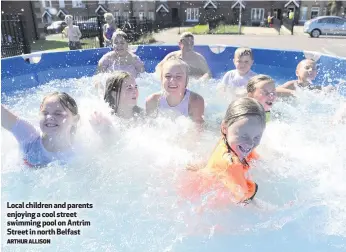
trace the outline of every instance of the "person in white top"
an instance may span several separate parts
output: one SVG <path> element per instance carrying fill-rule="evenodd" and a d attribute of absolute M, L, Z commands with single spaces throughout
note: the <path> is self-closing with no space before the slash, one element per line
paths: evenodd
<path fill-rule="evenodd" d="M 205 106 L 203 97 L 198 94 L 187 89 L 189 75 L 188 74 L 188 64 L 177 58 L 170 58 L 163 62 L 158 70 L 160 75 L 162 87 L 162 91 L 153 94 L 148 97 L 146 101 L 146 111 L 148 115 L 157 115 L 159 112 L 164 113 L 168 112 L 168 113 L 172 112 L 176 115 L 182 115 L 190 118 L 199 125 L 203 125 L 204 119 L 203 120 Z"/>
<path fill-rule="evenodd" d="M 249 79 L 257 74 L 251 70 L 254 61 L 253 56 L 252 50 L 249 48 L 238 48 L 235 52 L 233 61 L 236 69 L 228 71 L 224 76 L 221 82 L 217 87 L 218 91 L 229 92 L 235 92 L 236 89 L 238 89 L 238 96 L 246 96 L 246 87 Z"/>
<path fill-rule="evenodd" d="M 16 116 L 2 105 L 1 108 L 1 123 L 2 127 L 11 132 L 18 142 L 23 156 L 24 162 L 27 166 L 35 168 L 45 166 L 54 161 L 66 163 L 75 154 L 74 147 L 74 138 L 78 122 L 80 117 L 78 113 L 78 108 L 74 99 L 66 93 L 62 92 L 55 92 L 48 95 L 44 98 L 40 107 L 40 130 L 36 129 L 32 124 Z"/>
<path fill-rule="evenodd" d="M 78 26 L 77 25 L 73 25 L 73 16 L 69 15 L 66 15 L 65 18 L 65 22 L 66 22 L 68 26 L 63 30 L 63 33 L 66 38 L 67 36 L 69 41 L 68 43 L 70 50 L 73 50 L 82 49 L 80 39 L 82 36 L 81 32 Z"/>

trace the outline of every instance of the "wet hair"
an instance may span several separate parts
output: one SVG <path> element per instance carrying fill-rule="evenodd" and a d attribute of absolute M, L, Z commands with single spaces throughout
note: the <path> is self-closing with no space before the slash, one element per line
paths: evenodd
<path fill-rule="evenodd" d="M 47 98 L 53 97 L 57 97 L 58 98 L 60 103 L 65 110 L 69 110 L 74 116 L 77 116 L 78 114 L 78 107 L 76 101 L 68 94 L 64 92 L 53 92 L 44 97 L 44 98 L 40 106 L 40 108 L 41 110 Z M 73 126 L 71 129 L 71 134 L 74 135 L 76 131 L 76 126 Z"/>
<path fill-rule="evenodd" d="M 124 32 L 119 28 L 118 27 L 114 33 L 113 33 L 112 37 L 112 41 L 118 36 L 123 37 L 126 41 L 127 37 L 127 34 Z"/>
<path fill-rule="evenodd" d="M 162 78 L 163 70 L 165 64 L 168 63 L 172 64 L 173 65 L 177 65 L 182 66 L 186 74 L 187 79 L 186 80 L 186 87 L 188 83 L 189 71 L 189 65 L 178 56 L 173 54 L 167 58 L 159 63 L 156 67 L 156 72 L 160 79 Z"/>
<path fill-rule="evenodd" d="M 253 59 L 253 53 L 251 49 L 246 47 L 241 47 L 237 49 L 236 50 L 234 54 L 234 59 L 237 59 L 243 56 L 250 56 L 253 61 L 254 57 Z"/>
<path fill-rule="evenodd" d="M 260 75 L 253 76 L 253 77 L 249 79 L 247 86 L 247 93 L 253 93 L 256 89 L 256 84 L 262 82 L 262 81 L 275 83 L 275 82 L 270 76 L 262 74 L 258 74 Z"/>
<path fill-rule="evenodd" d="M 246 117 L 247 116 L 255 116 L 259 118 L 262 125 L 265 127 L 266 123 L 266 117 L 264 109 L 262 105 L 256 100 L 252 98 L 246 97 L 242 98 L 240 98 L 234 101 L 229 105 L 224 118 L 224 122 L 228 128 L 229 127 L 237 121 Z"/>
<path fill-rule="evenodd" d="M 125 71 L 115 71 L 112 75 L 107 78 L 104 96 L 104 100 L 112 109 L 112 114 L 116 114 L 118 110 L 122 88 L 122 85 L 126 79 L 131 77 L 130 73 L 129 73 Z M 116 94 L 114 99 L 112 94 L 113 90 Z M 134 112 L 135 110 L 137 108 L 134 108 Z"/>
<path fill-rule="evenodd" d="M 316 61 L 312 59 L 304 59 L 300 61 L 297 65 L 296 70 L 299 70 L 302 65 L 308 63 L 309 62 L 310 64 L 310 62 L 316 65 Z"/>
<path fill-rule="evenodd" d="M 192 38 L 194 38 L 194 35 L 190 32 L 183 32 L 180 37 L 180 43 L 183 39 L 191 37 Z"/>

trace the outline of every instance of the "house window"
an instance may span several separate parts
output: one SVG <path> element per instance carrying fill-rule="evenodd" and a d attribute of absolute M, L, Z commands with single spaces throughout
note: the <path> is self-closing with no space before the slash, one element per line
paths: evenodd
<path fill-rule="evenodd" d="M 312 7 L 311 10 L 311 19 L 315 18 L 315 17 L 319 16 L 319 7 Z"/>
<path fill-rule="evenodd" d="M 72 7 L 77 8 L 84 7 L 82 1 L 83 0 L 72 0 Z"/>
<path fill-rule="evenodd" d="M 140 21 L 144 20 L 144 12 L 139 12 L 139 20 L 142 20 Z"/>
<path fill-rule="evenodd" d="M 324 7 L 322 13 L 323 16 L 326 16 L 327 14 L 327 9 L 328 8 Z"/>
<path fill-rule="evenodd" d="M 254 21 L 260 21 L 264 20 L 264 8 L 252 8 L 251 11 L 251 20 Z"/>
<path fill-rule="evenodd" d="M 59 0 L 59 7 L 61 8 L 65 8 L 65 1 L 63 0 Z"/>
<path fill-rule="evenodd" d="M 307 17 L 308 7 L 304 7 L 306 6 L 302 7 L 301 6 L 300 11 L 299 20 L 304 21 L 308 20 L 307 19 Z"/>
<path fill-rule="evenodd" d="M 129 12 L 127 11 L 125 12 L 123 12 L 123 17 L 126 21 L 129 17 Z"/>
<path fill-rule="evenodd" d="M 148 12 L 148 19 L 150 20 L 154 20 L 155 19 L 154 12 Z"/>
<path fill-rule="evenodd" d="M 51 0 L 46 1 L 48 0 L 42 0 L 42 6 L 45 8 L 51 8 L 52 6 Z"/>
<path fill-rule="evenodd" d="M 101 4 L 105 4 L 106 1 L 104 0 L 99 0 L 98 3 Z"/>
<path fill-rule="evenodd" d="M 194 22 L 199 21 L 199 8 L 187 8 L 186 11 L 186 21 Z"/>

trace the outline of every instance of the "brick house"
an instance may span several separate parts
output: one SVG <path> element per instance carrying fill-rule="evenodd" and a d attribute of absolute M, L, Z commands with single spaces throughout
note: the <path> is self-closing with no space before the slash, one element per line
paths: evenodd
<path fill-rule="evenodd" d="M 175 23 L 179 20 L 185 25 L 206 24 L 209 18 L 212 17 L 223 18 L 227 24 L 236 24 L 238 23 L 240 8 L 242 9 L 242 22 L 244 25 L 257 26 L 266 19 L 269 14 L 274 15 L 276 18 L 281 19 L 284 13 L 290 10 L 297 12 L 300 5 L 296 6 L 296 1 L 287 1 L 289 2 L 281 1 L 216 1 L 209 0 L 207 1 L 192 1 L 188 2 L 164 1 L 156 1 L 156 19 L 166 23 Z"/>
<path fill-rule="evenodd" d="M 64 19 L 65 15 L 85 16 L 86 17 L 91 16 L 102 15 L 107 12 L 111 12 L 115 17 L 124 17 L 125 19 L 129 17 L 131 8 L 133 12 L 133 16 L 140 19 L 147 18 L 153 20 L 155 19 L 155 1 L 137 1 L 115 0 L 96 0 L 92 1 L 72 0 L 52 0 L 46 1 L 42 0 L 42 21 L 45 23 L 50 23 L 54 20 L 59 20 Z M 56 13 L 53 14 L 51 10 L 55 10 Z"/>

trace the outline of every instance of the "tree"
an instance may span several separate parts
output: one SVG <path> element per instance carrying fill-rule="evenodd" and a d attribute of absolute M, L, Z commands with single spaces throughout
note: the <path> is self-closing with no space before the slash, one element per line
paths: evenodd
<path fill-rule="evenodd" d="M 341 8 L 343 4 L 341 3 L 344 1 L 339 1 L 331 0 L 333 1 L 329 1 L 327 10 L 328 9 L 327 13 L 328 15 L 332 15 L 339 16 L 341 11 Z"/>

